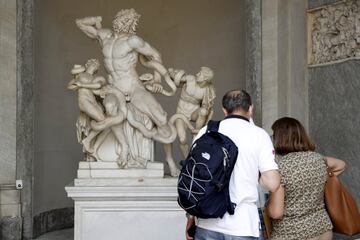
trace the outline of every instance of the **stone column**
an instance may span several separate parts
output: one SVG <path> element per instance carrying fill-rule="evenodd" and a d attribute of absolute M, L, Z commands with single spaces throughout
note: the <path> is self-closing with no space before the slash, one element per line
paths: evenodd
<path fill-rule="evenodd" d="M 308 88 L 306 56 L 306 21 L 305 17 L 306 9 L 306 1 L 300 0 L 294 0 L 290 1 L 284 0 L 263 0 L 262 3 L 262 120 L 262 125 L 270 134 L 272 123 L 277 119 L 284 116 L 291 116 L 300 120 L 307 129 L 308 124 Z"/>
<path fill-rule="evenodd" d="M 16 172 L 16 100 L 16 89 L 16 71 L 17 67 L 16 60 L 16 51 L 17 47 L 16 38 L 16 1 L 0 0 L 0 90 L 0 178 L 0 239 L 21 239 L 21 229 L 20 192 L 15 188 Z"/>
<path fill-rule="evenodd" d="M 278 33 L 278 7 L 273 7 L 278 5 L 278 0 L 269 0 L 267 1 L 263 1 L 262 10 L 262 35 L 263 39 L 262 44 L 262 52 L 263 56 L 262 63 L 262 71 L 263 77 L 262 82 L 263 92 L 262 92 L 264 101 L 262 106 L 263 108 L 262 115 L 264 120 L 263 122 L 263 126 L 269 133 L 272 122 L 277 119 L 278 115 L 278 70 Z"/>
<path fill-rule="evenodd" d="M 0 184 L 15 183 L 16 175 L 16 2 L 4 0 L 0 0 L 0 82 L 1 86 L 0 91 L 1 98 L 0 99 L 0 118 L 1 120 L 0 129 Z"/>
<path fill-rule="evenodd" d="M 262 65 L 261 60 L 262 56 L 261 35 L 261 24 L 262 26 L 261 17 L 261 0 L 245 0 L 246 14 L 246 38 L 245 67 L 246 89 L 252 97 L 254 107 L 254 113 L 253 117 L 256 124 L 260 126 L 262 125 L 262 87 L 261 83 L 262 79 L 262 71 L 261 73 Z"/>
<path fill-rule="evenodd" d="M 34 140 L 34 60 L 33 37 L 33 17 L 34 13 L 33 4 L 33 0 L 17 0 L 17 55 L 17 105 L 16 118 L 16 170 L 17 178 L 23 180 L 22 198 L 21 198 L 23 222 L 23 240 L 32 239 L 33 225 L 33 214 L 32 210 L 33 190 L 33 180 Z"/>

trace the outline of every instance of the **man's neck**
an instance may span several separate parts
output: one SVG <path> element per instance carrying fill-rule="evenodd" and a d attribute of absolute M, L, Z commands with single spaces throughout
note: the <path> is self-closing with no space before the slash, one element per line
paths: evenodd
<path fill-rule="evenodd" d="M 226 117 L 231 116 L 239 116 L 245 118 L 249 120 L 251 116 L 249 114 L 242 111 L 238 111 L 234 112 L 230 113 L 232 114 L 227 114 Z"/>

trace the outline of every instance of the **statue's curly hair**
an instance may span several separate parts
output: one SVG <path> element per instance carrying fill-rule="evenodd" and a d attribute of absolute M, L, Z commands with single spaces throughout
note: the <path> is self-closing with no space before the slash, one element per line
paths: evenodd
<path fill-rule="evenodd" d="M 208 67 L 201 67 L 201 71 L 202 71 L 206 79 L 204 80 L 207 82 L 211 82 L 214 76 L 214 72 Z"/>
<path fill-rule="evenodd" d="M 134 9 L 130 8 L 132 9 L 124 9 L 119 11 L 114 18 L 113 23 L 113 30 L 118 33 L 126 33 L 135 34 L 137 25 L 141 15 L 137 13 Z"/>

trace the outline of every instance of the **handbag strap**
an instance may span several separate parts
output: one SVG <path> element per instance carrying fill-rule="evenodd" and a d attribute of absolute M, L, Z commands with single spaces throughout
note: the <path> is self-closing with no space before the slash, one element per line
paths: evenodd
<path fill-rule="evenodd" d="M 326 157 L 323 158 L 323 159 L 325 163 L 326 167 L 326 169 L 328 177 L 330 177 L 334 176 L 334 171 L 332 170 L 331 169 L 328 164 L 327 161 Z"/>
<path fill-rule="evenodd" d="M 326 165 L 326 168 L 328 176 L 331 177 L 335 176 L 335 172 L 342 171 L 340 170 L 334 170 L 330 167 L 329 166 L 327 162 L 326 157 L 323 158 Z"/>

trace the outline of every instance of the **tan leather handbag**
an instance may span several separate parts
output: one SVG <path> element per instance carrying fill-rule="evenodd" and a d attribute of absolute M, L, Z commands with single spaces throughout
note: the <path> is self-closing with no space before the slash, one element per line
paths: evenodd
<path fill-rule="evenodd" d="M 264 228 L 266 229 L 263 229 L 264 239 L 270 239 L 271 234 L 272 230 L 272 224 L 270 216 L 268 212 L 268 211 L 267 207 L 262 207 L 261 210 L 262 217 L 263 223 L 262 228 Z"/>
<path fill-rule="evenodd" d="M 333 173 L 329 167 L 327 167 L 328 175 L 327 181 L 325 187 L 325 202 L 326 208 L 331 220 L 334 227 L 333 230 L 334 232 L 350 236 L 360 233 L 360 215 L 355 201 L 351 195 L 341 183 L 338 179 Z"/>

